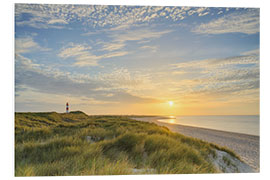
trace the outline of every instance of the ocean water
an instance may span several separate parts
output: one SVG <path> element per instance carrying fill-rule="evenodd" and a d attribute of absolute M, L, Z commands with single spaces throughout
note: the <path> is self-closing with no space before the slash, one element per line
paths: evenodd
<path fill-rule="evenodd" d="M 179 116 L 173 117 L 175 116 L 169 116 L 169 119 L 159 119 L 158 121 L 172 124 L 176 124 L 189 126 L 205 128 L 209 129 L 220 130 L 229 132 L 233 132 L 246 134 L 255 135 L 259 136 L 260 132 L 259 131 L 259 122 L 260 116 L 258 115 L 242 115 L 234 116 L 228 115 L 230 116 Z"/>

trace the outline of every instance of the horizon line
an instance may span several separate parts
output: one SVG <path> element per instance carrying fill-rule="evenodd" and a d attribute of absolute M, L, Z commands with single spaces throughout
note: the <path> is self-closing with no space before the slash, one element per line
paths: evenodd
<path fill-rule="evenodd" d="M 126 116 L 258 116 L 261 114 L 209 114 L 193 115 L 173 115 L 169 114 L 165 115 L 159 114 L 160 115 L 156 114 L 89 114 L 84 112 L 84 111 L 79 110 L 76 110 L 72 111 L 69 112 L 73 112 L 80 111 L 88 115 L 95 116 Z M 66 113 L 65 111 L 61 112 L 55 111 L 14 111 L 14 113 L 48 113 L 52 112 L 61 113 Z"/>

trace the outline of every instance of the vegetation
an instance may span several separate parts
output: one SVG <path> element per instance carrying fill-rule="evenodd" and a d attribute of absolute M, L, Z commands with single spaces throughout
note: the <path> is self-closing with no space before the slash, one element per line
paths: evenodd
<path fill-rule="evenodd" d="M 66 114 L 62 114 L 54 112 L 46 113 L 15 113 L 15 176 L 42 176 L 75 175 L 98 175 L 137 174 L 165 174 L 196 173 L 213 173 L 217 172 L 209 159 L 209 155 L 215 156 L 214 149 L 218 147 L 200 140 L 183 136 L 183 135 L 171 132 L 168 128 L 159 126 L 152 123 L 136 121 L 124 116 L 89 116 L 79 111 Z"/>

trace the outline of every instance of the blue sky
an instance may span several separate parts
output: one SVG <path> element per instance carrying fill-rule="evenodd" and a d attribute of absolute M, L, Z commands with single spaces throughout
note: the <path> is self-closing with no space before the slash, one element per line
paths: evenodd
<path fill-rule="evenodd" d="M 72 110 L 82 110 L 89 114 L 160 114 L 164 115 L 235 114 L 259 114 L 259 62 L 260 10 L 255 8 L 210 8 L 204 7 L 118 6 L 67 5 L 15 4 L 15 111 L 65 111 L 65 102 L 69 102 Z M 174 101 L 174 106 L 168 106 L 168 101 Z"/>

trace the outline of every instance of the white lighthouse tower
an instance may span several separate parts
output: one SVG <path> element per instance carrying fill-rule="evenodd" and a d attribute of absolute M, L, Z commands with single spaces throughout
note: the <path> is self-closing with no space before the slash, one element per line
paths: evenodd
<path fill-rule="evenodd" d="M 69 113 L 69 105 L 67 101 L 66 106 L 66 113 Z"/>

